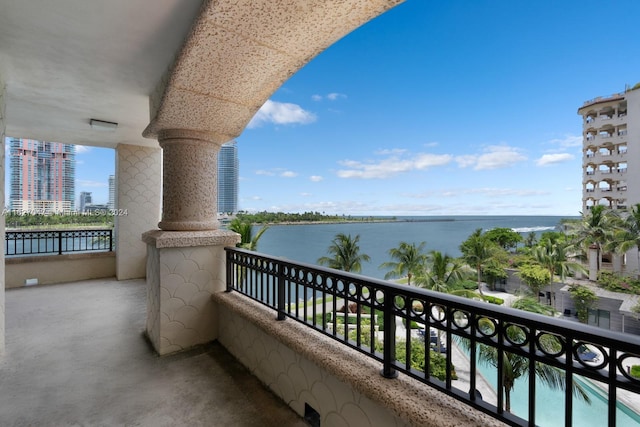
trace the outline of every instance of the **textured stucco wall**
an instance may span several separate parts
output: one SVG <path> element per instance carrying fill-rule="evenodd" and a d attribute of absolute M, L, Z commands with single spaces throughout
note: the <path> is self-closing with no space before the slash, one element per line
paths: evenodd
<path fill-rule="evenodd" d="M 116 206 L 117 214 L 115 218 L 117 260 L 116 261 L 116 275 L 119 280 L 145 277 L 146 265 L 146 246 L 141 240 L 142 233 L 155 228 L 160 220 L 162 176 L 162 158 L 160 148 L 151 148 L 120 144 L 116 151 Z"/>
<path fill-rule="evenodd" d="M 104 253 L 59 255 L 11 258 L 6 259 L 5 268 L 5 281 L 7 289 L 25 286 L 26 279 L 37 279 L 39 285 L 61 283 L 92 279 L 114 277 L 116 253 L 111 252 Z"/>
<path fill-rule="evenodd" d="M 0 197 L 3 201 L 3 208 L 6 204 L 4 191 L 5 189 L 5 102 L 4 96 L 5 88 L 2 77 L 0 74 Z M 5 343 L 5 294 L 5 282 L 4 251 L 0 251 L 0 354 L 4 353 Z M 0 241 L 5 242 L 5 219 L 3 214 L 0 218 Z"/>
<path fill-rule="evenodd" d="M 218 304 L 219 341 L 244 365 L 297 413 L 304 417 L 305 403 L 310 405 L 320 414 L 322 426 L 386 427 L 403 426 L 439 427 L 452 426 L 503 426 L 504 424 L 448 396 L 403 375 L 391 380 L 383 378 L 380 374 L 381 364 L 328 338 L 292 320 L 276 321 L 274 311 L 232 292 L 215 294 L 214 299 Z"/>
<path fill-rule="evenodd" d="M 156 351 L 162 355 L 184 350 L 216 339 L 218 331 L 216 307 L 211 298 L 213 294 L 224 291 L 225 287 L 225 259 L 224 246 L 234 245 L 237 239 L 236 234 L 221 230 L 200 232 L 165 232 L 161 231 L 145 233 L 144 239 L 148 247 L 147 280 L 147 334 Z M 204 245 L 204 240 L 219 243 Z"/>

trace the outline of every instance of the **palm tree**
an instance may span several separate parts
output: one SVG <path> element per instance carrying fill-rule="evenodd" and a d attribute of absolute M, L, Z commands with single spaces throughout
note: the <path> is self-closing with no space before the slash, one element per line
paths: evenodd
<path fill-rule="evenodd" d="M 481 288 L 482 280 L 482 269 L 492 258 L 496 252 L 496 244 L 485 237 L 482 233 L 482 229 L 476 229 L 467 240 L 460 245 L 460 249 L 462 253 L 462 258 L 468 265 L 476 270 L 477 274 L 478 291 L 480 295 L 484 295 Z"/>
<path fill-rule="evenodd" d="M 422 252 L 426 243 L 422 241 L 418 246 L 414 243 L 410 244 L 404 241 L 399 243 L 399 247 L 390 249 L 388 252 L 390 256 L 394 261 L 390 261 L 382 263 L 379 268 L 384 269 L 392 269 L 384 275 L 385 280 L 392 278 L 402 277 L 406 274 L 408 280 L 407 283 L 410 287 L 413 274 L 423 266 L 426 258 Z"/>
<path fill-rule="evenodd" d="M 504 411 L 511 412 L 511 391 L 515 388 L 515 383 L 518 378 L 528 376 L 530 367 L 530 358 L 505 351 L 500 353 L 497 348 L 490 345 L 478 344 L 477 361 L 488 364 L 498 369 L 498 360 L 502 361 L 502 370 L 500 374 L 502 378 L 502 391 L 504 395 Z M 541 362 L 535 362 L 534 369 L 536 377 L 551 389 L 566 390 L 566 374 L 564 370 Z M 556 353 L 560 348 L 561 344 L 557 338 L 548 334 L 540 337 L 540 344 L 548 353 Z M 590 404 L 590 397 L 584 388 L 578 382 L 572 382 L 572 393 Z M 508 328 L 507 333 L 513 342 L 522 342 L 523 332 L 517 328 Z M 459 343 L 468 350 L 470 350 L 470 339 L 459 339 Z M 482 321 L 479 326 L 483 327 Z M 493 327 L 487 324 L 486 326 Z"/>
<path fill-rule="evenodd" d="M 596 205 L 592 207 L 587 215 L 581 213 L 582 217 L 580 221 L 570 224 L 570 233 L 574 240 L 573 246 L 584 253 L 588 253 L 588 248 L 593 246 L 596 250 L 597 260 L 596 270 L 600 270 L 602 254 L 602 248 L 611 241 L 616 229 L 616 216 L 614 212 L 601 205 Z"/>
<path fill-rule="evenodd" d="M 257 249 L 258 242 L 264 233 L 269 227 L 268 226 L 264 226 L 259 230 L 255 236 L 253 236 L 253 227 L 251 223 L 246 221 L 243 221 L 235 217 L 229 224 L 228 229 L 237 233 L 241 235 L 241 241 L 235 246 L 245 249 L 256 251 Z"/>
<path fill-rule="evenodd" d="M 546 240 L 534 248 L 532 255 L 536 262 L 549 271 L 549 285 L 553 282 L 555 275 L 560 276 L 561 283 L 564 283 L 565 278 L 573 271 L 584 271 L 582 264 L 572 261 L 568 251 L 568 244 L 564 242 L 554 242 Z"/>
<path fill-rule="evenodd" d="M 346 235 L 342 233 L 337 233 L 328 249 L 328 253 L 333 256 L 329 257 L 322 257 L 317 260 L 318 264 L 349 272 L 360 273 L 362 266 L 362 262 L 370 262 L 369 255 L 360 253 L 359 240 L 359 234 L 352 238 L 351 235 Z"/>
<path fill-rule="evenodd" d="M 416 276 L 416 286 L 441 292 L 446 292 L 450 289 L 451 285 L 463 279 L 464 275 L 463 265 L 459 260 L 441 252 L 433 250 L 427 256 L 427 260 L 425 266 Z"/>
<path fill-rule="evenodd" d="M 637 248 L 638 265 L 640 270 L 640 204 L 634 204 L 622 219 L 620 225 L 620 229 L 616 231 L 610 246 L 617 252 L 622 254 L 633 248 Z M 640 271 L 638 273 L 640 276 Z"/>
<path fill-rule="evenodd" d="M 531 230 L 524 239 L 524 246 L 528 248 L 532 247 L 536 244 L 537 240 L 537 236 L 535 232 Z"/>

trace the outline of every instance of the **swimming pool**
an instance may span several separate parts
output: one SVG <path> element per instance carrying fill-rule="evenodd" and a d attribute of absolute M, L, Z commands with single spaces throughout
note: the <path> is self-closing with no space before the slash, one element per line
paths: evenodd
<path fill-rule="evenodd" d="M 586 379 L 576 378 L 583 386 L 591 398 L 591 404 L 587 403 L 580 399 L 574 397 L 573 404 L 573 425 L 577 427 L 601 427 L 607 425 L 608 397 L 606 393 Z M 551 389 L 540 381 L 536 381 L 536 425 L 543 427 L 563 427 L 565 409 L 564 398 L 564 391 Z M 520 377 L 516 382 L 511 394 L 511 412 L 524 419 L 528 419 L 528 377 Z M 635 427 L 640 426 L 640 416 L 621 402 L 617 402 L 616 427 Z M 487 381 L 495 390 L 497 386 L 496 370 L 493 366 L 478 362 L 478 370 Z"/>

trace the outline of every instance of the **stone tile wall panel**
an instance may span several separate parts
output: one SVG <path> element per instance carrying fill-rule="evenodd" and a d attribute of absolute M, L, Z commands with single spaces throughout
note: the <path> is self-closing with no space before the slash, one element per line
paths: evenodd
<path fill-rule="evenodd" d="M 4 96 L 5 88 L 1 75 L 0 77 L 0 152 L 0 171 L 3 171 L 0 175 L 0 199 L 5 200 L 5 162 L 5 100 Z M 4 352 L 5 344 L 5 276 L 4 250 L 0 255 L 0 355 Z M 0 238 L 3 243 L 5 240 L 5 218 L 3 214 L 0 218 Z"/>
<path fill-rule="evenodd" d="M 142 234 L 158 224 L 160 219 L 161 187 L 162 174 L 161 169 L 162 161 L 160 148 L 152 148 L 120 144 L 117 149 L 116 192 L 116 209 L 126 210 L 127 215 L 117 215 L 115 219 L 116 223 L 116 249 L 117 253 L 116 268 L 116 276 L 120 280 L 145 277 L 146 255 L 146 246 L 141 240 Z"/>

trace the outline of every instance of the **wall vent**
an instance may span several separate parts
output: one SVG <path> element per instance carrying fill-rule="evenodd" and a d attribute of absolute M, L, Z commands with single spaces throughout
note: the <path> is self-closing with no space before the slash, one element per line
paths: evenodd
<path fill-rule="evenodd" d="M 307 403 L 305 403 L 305 409 L 304 420 L 312 427 L 319 427 L 321 426 L 320 421 L 320 414 L 313 408 Z"/>

